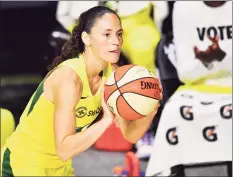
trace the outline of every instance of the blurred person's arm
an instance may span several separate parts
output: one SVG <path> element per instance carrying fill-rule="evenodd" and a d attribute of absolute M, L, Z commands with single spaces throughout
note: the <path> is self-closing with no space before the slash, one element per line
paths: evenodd
<path fill-rule="evenodd" d="M 59 23 L 67 30 L 70 31 L 70 29 L 75 23 L 75 19 L 70 16 L 70 12 L 72 5 L 72 1 L 59 1 L 58 4 L 56 14 L 56 18 Z"/>
<path fill-rule="evenodd" d="M 160 31 L 161 34 L 162 30 L 162 24 L 165 18 L 168 16 L 169 12 L 168 2 L 164 1 L 151 1 L 152 5 L 153 3 L 154 11 L 154 15 L 153 13 L 154 20 L 157 26 L 159 31 Z"/>
<path fill-rule="evenodd" d="M 77 21 L 82 12 L 83 12 L 97 5 L 98 5 L 98 1 L 59 1 L 58 4 L 56 15 L 57 20 L 59 21 L 62 26 L 70 32 L 71 32 L 73 28 L 77 23 Z"/>

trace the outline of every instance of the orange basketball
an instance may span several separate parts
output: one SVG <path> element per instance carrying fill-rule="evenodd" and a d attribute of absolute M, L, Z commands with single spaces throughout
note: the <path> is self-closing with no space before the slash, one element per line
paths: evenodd
<path fill-rule="evenodd" d="M 129 120 L 133 120 L 140 119 L 150 114 L 156 107 L 159 101 L 161 90 L 159 86 L 159 81 L 157 77 L 147 69 L 141 66 L 133 65 L 126 65 L 119 68 L 113 72 L 111 74 L 107 80 L 104 89 L 104 97 L 105 101 L 112 112 L 117 115 L 125 119 Z"/>

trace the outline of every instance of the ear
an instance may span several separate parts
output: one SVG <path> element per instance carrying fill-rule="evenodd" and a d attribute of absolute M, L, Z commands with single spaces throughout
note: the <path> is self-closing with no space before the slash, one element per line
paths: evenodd
<path fill-rule="evenodd" d="M 86 46 L 90 46 L 91 42 L 90 44 L 90 38 L 89 34 L 84 31 L 83 31 L 81 35 L 82 40 L 83 42 Z"/>

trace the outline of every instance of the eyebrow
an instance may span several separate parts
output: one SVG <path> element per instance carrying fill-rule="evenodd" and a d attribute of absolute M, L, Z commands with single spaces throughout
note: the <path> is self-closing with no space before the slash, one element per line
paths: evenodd
<path fill-rule="evenodd" d="M 117 31 L 118 32 L 122 32 L 124 30 L 122 28 Z M 112 31 L 112 29 L 107 29 L 104 31 L 109 32 L 107 31 Z"/>

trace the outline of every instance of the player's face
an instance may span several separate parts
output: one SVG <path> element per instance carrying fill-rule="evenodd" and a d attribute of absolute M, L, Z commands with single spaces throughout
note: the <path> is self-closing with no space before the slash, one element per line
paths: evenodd
<path fill-rule="evenodd" d="M 90 35 L 91 43 L 91 47 L 94 54 L 94 55 L 103 60 L 110 63 L 116 63 L 119 59 L 121 48 L 123 42 L 122 35 L 122 28 L 121 23 L 117 16 L 114 14 L 108 13 L 104 14 L 101 18 L 97 20 L 94 26 L 91 31 Z"/>

